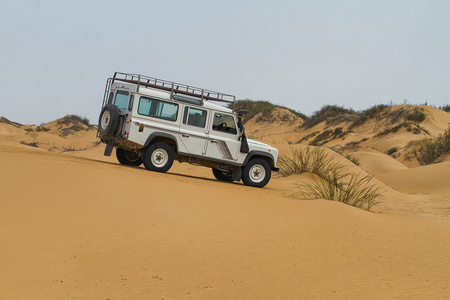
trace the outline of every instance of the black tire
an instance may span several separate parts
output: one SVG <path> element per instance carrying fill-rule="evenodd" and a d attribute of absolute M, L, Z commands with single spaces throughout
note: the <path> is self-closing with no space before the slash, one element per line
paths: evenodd
<path fill-rule="evenodd" d="M 247 165 L 243 167 L 242 181 L 245 185 L 249 186 L 262 188 L 268 183 L 271 177 L 271 169 L 269 163 L 265 160 L 261 158 L 254 158 L 249 161 Z"/>
<path fill-rule="evenodd" d="M 116 148 L 116 156 L 120 164 L 125 165 L 138 166 L 142 164 L 142 159 L 139 153 L 126 150 L 122 148 Z"/>
<path fill-rule="evenodd" d="M 212 168 L 213 175 L 214 175 L 216 179 L 220 181 L 231 182 L 232 180 L 232 175 L 228 173 L 222 171 L 214 168 Z"/>
<path fill-rule="evenodd" d="M 106 104 L 104 108 L 103 106 L 102 112 L 99 119 L 98 120 L 98 132 L 100 132 L 101 136 L 104 137 L 109 137 L 113 136 L 116 131 L 119 124 L 119 109 L 116 105 Z"/>
<path fill-rule="evenodd" d="M 145 168 L 152 171 L 161 172 L 167 172 L 171 168 L 174 159 L 174 155 L 173 148 L 169 145 L 163 142 L 155 142 L 148 147 L 144 149 L 143 153 L 142 158 Z"/>

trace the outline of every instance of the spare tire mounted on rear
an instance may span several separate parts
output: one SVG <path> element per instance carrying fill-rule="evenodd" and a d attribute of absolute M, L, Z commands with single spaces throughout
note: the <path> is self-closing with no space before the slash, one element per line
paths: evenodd
<path fill-rule="evenodd" d="M 109 104 L 108 104 L 106 105 L 105 105 L 101 112 L 99 120 L 98 129 L 100 133 L 103 137 L 109 137 L 114 136 L 115 130 L 116 132 L 119 122 L 119 110 L 117 106 Z"/>

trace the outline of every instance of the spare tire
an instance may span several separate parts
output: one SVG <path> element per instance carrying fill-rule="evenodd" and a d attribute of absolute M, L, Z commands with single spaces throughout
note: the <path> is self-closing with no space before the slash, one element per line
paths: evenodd
<path fill-rule="evenodd" d="M 119 122 L 119 110 L 117 106 L 109 104 L 108 104 L 104 106 L 100 115 L 98 126 L 99 133 L 100 133 L 102 137 L 109 137 L 113 136 L 117 129 Z"/>

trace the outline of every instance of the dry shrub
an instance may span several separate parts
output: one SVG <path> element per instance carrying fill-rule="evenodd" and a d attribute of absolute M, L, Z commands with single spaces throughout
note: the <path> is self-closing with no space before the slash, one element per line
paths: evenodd
<path fill-rule="evenodd" d="M 321 147 L 309 147 L 309 146 L 302 149 L 297 147 L 290 147 L 291 152 L 290 156 L 285 155 L 281 155 L 277 163 L 280 169 L 281 176 L 288 176 L 292 174 L 300 174 L 306 172 L 315 174 L 322 178 L 325 178 L 327 173 L 332 169 L 338 167 L 338 163 L 332 162 L 332 157 L 325 152 L 325 148 Z"/>
<path fill-rule="evenodd" d="M 58 120 L 57 123 L 59 125 L 71 125 L 75 124 L 76 125 L 81 123 L 82 124 L 89 127 L 90 126 L 90 122 L 88 118 L 79 116 L 80 115 L 66 115 L 66 116 Z"/>
<path fill-rule="evenodd" d="M 446 105 L 439 107 L 441 110 L 448 112 L 450 112 L 450 105 L 446 104 L 448 105 Z"/>
<path fill-rule="evenodd" d="M 39 147 L 39 143 L 37 142 L 26 142 L 22 140 L 23 141 L 20 141 L 21 144 L 33 147 Z"/>
<path fill-rule="evenodd" d="M 369 184 L 373 177 L 368 175 L 361 177 L 356 174 L 341 173 L 340 170 L 332 170 L 325 179 L 315 177 L 313 183 L 305 183 L 297 185 L 300 190 L 300 195 L 314 199 L 323 199 L 341 202 L 349 205 L 368 210 L 369 211 L 373 206 L 377 204 L 377 199 L 380 195 L 380 189 L 374 185 Z"/>
<path fill-rule="evenodd" d="M 311 128 L 324 121 L 325 121 L 328 126 L 336 125 L 345 122 L 354 122 L 356 119 L 357 113 L 351 109 L 347 109 L 343 107 L 332 105 L 327 105 L 322 107 L 319 111 L 314 112 L 312 116 L 306 119 L 302 126 L 302 127 L 307 129 Z"/>
<path fill-rule="evenodd" d="M 415 108 L 413 112 L 411 112 L 406 116 L 406 120 L 415 122 L 419 123 L 423 122 L 426 118 L 426 115 L 421 111 L 416 108 Z"/>
<path fill-rule="evenodd" d="M 414 144 L 413 154 L 417 160 L 421 165 L 426 165 L 431 164 L 435 162 L 442 156 L 450 153 L 450 124 L 449 128 L 441 135 L 434 139 L 424 139 L 419 141 Z"/>
<path fill-rule="evenodd" d="M 324 199 L 342 202 L 360 208 L 369 210 L 377 203 L 377 199 L 380 195 L 380 189 L 374 185 L 370 184 L 372 177 L 369 175 L 362 177 L 356 174 L 351 174 L 347 172 L 347 166 L 333 161 L 333 156 L 326 153 L 325 149 L 321 147 L 306 147 L 302 149 L 291 147 L 291 156 L 281 155 L 279 161 L 279 167 L 283 176 L 287 176 L 293 174 L 300 174 L 306 172 L 316 174 L 317 176 L 312 183 L 305 183 L 297 185 L 300 191 L 299 194 L 304 197 L 315 199 Z"/>
<path fill-rule="evenodd" d="M 348 160 L 352 162 L 354 164 L 358 166 L 360 166 L 360 162 L 358 158 L 350 154 L 345 154 L 344 157 Z"/>
<path fill-rule="evenodd" d="M 285 108 L 295 115 L 302 119 L 306 119 L 306 116 L 303 114 L 294 110 L 281 106 L 273 104 L 268 101 L 259 100 L 255 101 L 248 99 L 243 100 L 239 100 L 235 102 L 235 111 L 244 110 L 248 110 L 243 119 L 244 124 L 258 115 L 256 121 L 259 122 L 265 121 L 268 122 L 272 121 L 272 112 L 277 108 Z M 282 115 L 280 119 L 283 121 L 288 121 L 289 119 L 287 115 Z M 233 107 L 231 104 L 229 107 L 231 110 Z"/>

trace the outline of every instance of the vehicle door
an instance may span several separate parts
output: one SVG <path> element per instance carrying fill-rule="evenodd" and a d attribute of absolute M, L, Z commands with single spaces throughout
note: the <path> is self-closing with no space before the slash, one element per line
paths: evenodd
<path fill-rule="evenodd" d="M 210 128 L 206 150 L 206 155 L 209 158 L 219 160 L 228 160 L 232 161 L 236 160 L 238 151 L 240 146 L 239 136 L 236 121 L 233 115 L 215 111 L 212 115 L 212 120 L 210 123 Z"/>
<path fill-rule="evenodd" d="M 207 110 L 189 106 L 185 106 L 184 110 L 182 124 L 181 122 L 179 137 L 182 142 L 187 150 L 187 153 L 192 155 L 199 156 L 204 156 L 205 152 L 207 137 L 207 126 L 206 128 L 208 114 Z"/>
<path fill-rule="evenodd" d="M 130 92 L 126 90 L 117 89 L 113 95 L 112 91 L 110 95 L 109 103 L 113 104 L 118 107 L 120 116 L 118 128 L 116 132 L 122 135 L 129 131 L 129 125 L 127 121 L 127 117 L 130 113 L 129 104 L 132 106 L 133 96 L 130 96 Z"/>

